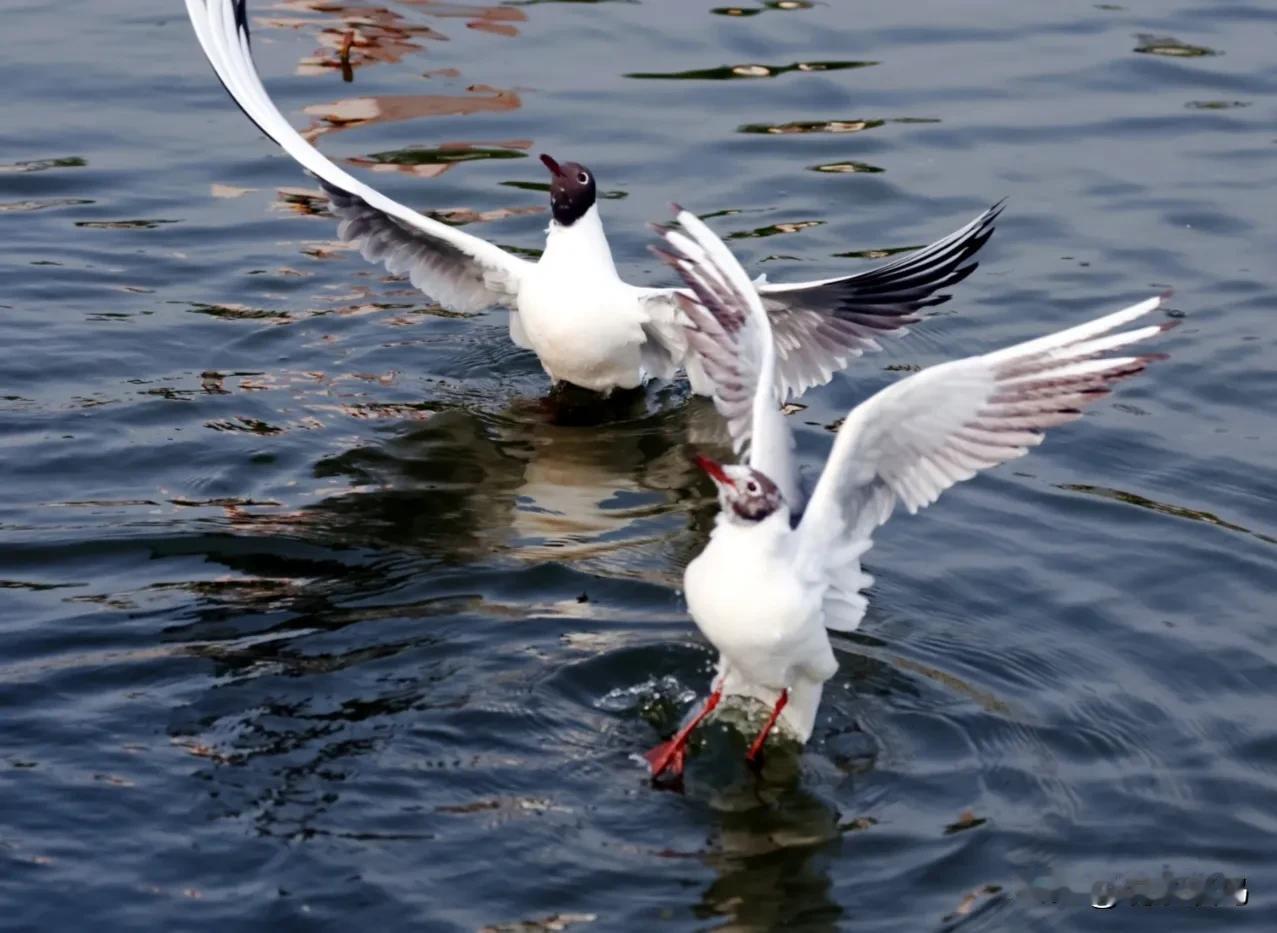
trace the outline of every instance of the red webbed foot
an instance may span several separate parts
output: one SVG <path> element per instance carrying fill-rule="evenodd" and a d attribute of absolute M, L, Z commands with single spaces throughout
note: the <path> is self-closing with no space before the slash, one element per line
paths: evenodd
<path fill-rule="evenodd" d="M 666 742 L 661 743 L 646 752 L 644 756 L 648 762 L 651 769 L 651 776 L 654 781 L 664 776 L 678 779 L 682 775 L 685 763 L 686 741 L 680 742 L 677 737 Z"/>
<path fill-rule="evenodd" d="M 721 690 L 715 690 L 707 699 L 705 704 L 695 717 L 671 739 L 654 747 L 644 754 L 650 766 L 652 780 L 655 781 L 665 775 L 680 780 L 684 769 L 686 748 L 690 735 L 700 722 L 714 710 L 721 698 Z"/>

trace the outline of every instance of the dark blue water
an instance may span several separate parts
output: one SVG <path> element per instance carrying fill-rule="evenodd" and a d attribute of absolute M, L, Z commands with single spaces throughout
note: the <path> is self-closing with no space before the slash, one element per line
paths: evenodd
<path fill-rule="evenodd" d="M 669 281 L 644 248 L 670 199 L 708 215 L 742 258 L 778 280 L 867 269 L 872 253 L 934 240 L 1004 195 L 1010 204 L 978 270 L 926 325 L 815 393 L 794 417 L 804 458 L 819 463 L 845 410 L 910 367 L 1000 347 L 1173 286 L 1183 325 L 1162 343 L 1171 356 L 1025 459 L 951 491 L 934 509 L 890 523 L 870 556 L 872 610 L 858 634 L 837 639 L 841 664 L 807 751 L 755 778 L 713 747 L 691 763 L 685 795 L 654 791 L 632 756 L 661 738 L 708 682 L 711 657 L 684 613 L 680 571 L 705 541 L 715 504 L 687 455 L 721 442 L 714 411 L 677 388 L 654 391 L 595 427 L 553 422 L 539 364 L 507 342 L 505 312 L 456 317 L 340 246 L 308 179 L 245 121 L 213 80 L 177 2 L 67 4 L 7 3 L 0 200 L 0 927 L 18 930 L 481 930 L 1063 930 L 1270 929 L 1277 874 L 1277 568 L 1274 206 L 1277 9 L 1233 3 L 745 3 L 736 8 L 676 0 L 629 3 L 255 3 L 256 53 L 270 92 L 322 149 L 395 197 L 509 246 L 537 249 L 546 220 L 540 150 L 596 171 L 619 265 L 635 281 Z M 1162 873 L 1248 877 L 1250 905 L 1231 909 L 1087 907 L 1093 883 Z M 355 26 L 354 83 L 343 82 L 334 49 Z M 1082 892 L 1043 906 L 1028 893 L 1032 883 Z"/>

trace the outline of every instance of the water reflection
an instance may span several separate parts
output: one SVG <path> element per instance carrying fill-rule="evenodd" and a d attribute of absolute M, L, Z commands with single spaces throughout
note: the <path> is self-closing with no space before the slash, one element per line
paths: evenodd
<path fill-rule="evenodd" d="M 88 205 L 96 203 L 93 199 L 73 198 L 45 198 L 43 199 L 31 199 L 14 202 L 0 202 L 0 213 L 19 213 L 39 211 L 51 208 L 70 207 Z M 58 263 L 46 262 L 47 265 L 58 265 Z"/>
<path fill-rule="evenodd" d="M 902 253 L 915 251 L 922 248 L 923 244 L 913 244 L 902 246 L 857 250 L 835 253 L 830 255 L 839 258 L 855 258 L 871 260 L 880 260 Z"/>
<path fill-rule="evenodd" d="M 83 158 L 77 157 L 56 158 L 25 160 L 0 165 L 0 174 L 23 173 L 29 173 L 61 168 L 84 167 L 89 163 Z"/>
<path fill-rule="evenodd" d="M 1250 107 L 1250 102 L 1234 100 L 1197 100 L 1188 102 L 1184 105 L 1187 109 L 1200 110 L 1223 110 Z"/>
<path fill-rule="evenodd" d="M 423 552 L 468 556 L 516 545 L 518 559 L 538 560 L 538 547 L 554 548 L 556 560 L 572 556 L 563 552 L 615 536 L 644 516 L 658 514 L 691 483 L 685 444 L 689 435 L 714 442 L 722 435 L 705 405 L 683 406 L 672 389 L 626 401 L 631 419 L 591 423 L 580 409 L 559 399 L 518 401 L 504 411 L 489 415 L 462 408 L 435 408 L 422 426 L 321 459 L 314 467 L 315 477 L 346 482 L 353 491 L 334 495 L 285 516 L 253 516 L 250 522 L 295 524 L 324 540 L 361 540 L 372 546 L 404 546 Z"/>
<path fill-rule="evenodd" d="M 1141 34 L 1136 37 L 1139 43 L 1134 50 L 1137 53 L 1173 57 L 1205 57 L 1219 55 L 1217 51 L 1207 47 L 1190 44 L 1172 37 L 1161 37 L 1149 34 Z"/>
<path fill-rule="evenodd" d="M 840 162 L 819 164 L 810 167 L 811 170 L 823 173 L 851 174 L 862 173 L 871 174 L 882 173 L 886 169 L 866 163 L 855 161 L 844 161 Z"/>
<path fill-rule="evenodd" d="M 1277 544 L 1277 538 L 1255 531 L 1236 523 L 1228 521 L 1210 512 L 1158 501 L 1133 493 L 1116 489 L 1086 484 L 1060 484 L 1058 488 L 1102 498 L 1114 500 L 1171 516 L 1202 522 L 1248 535 L 1270 544 Z"/>
<path fill-rule="evenodd" d="M 727 80 L 764 78 L 775 77 L 793 72 L 823 72 L 870 67 L 880 63 L 875 61 L 824 61 L 796 62 L 786 65 L 770 65 L 755 63 L 728 65 L 703 69 L 696 69 L 674 72 L 646 72 L 628 73 L 624 77 L 640 79 L 681 80 Z"/>
<path fill-rule="evenodd" d="M 396 62 L 422 48 L 422 41 L 447 41 L 448 36 L 435 28 L 410 21 L 402 14 L 381 6 L 334 3 L 327 0 L 285 0 L 275 8 L 314 14 L 321 18 L 276 16 L 254 18 L 254 26 L 287 29 L 320 27 L 317 33 L 320 50 L 300 60 L 296 69 L 298 75 L 326 74 L 338 69 L 348 81 L 356 69 L 371 64 Z M 518 35 L 517 25 L 526 21 L 525 14 L 506 5 L 488 4 L 456 4 L 434 0 L 401 0 L 413 7 L 418 14 L 442 20 L 462 20 L 465 27 L 504 36 Z"/>
<path fill-rule="evenodd" d="M 310 30 L 319 25 L 316 36 L 324 51 L 301 59 L 295 71 L 299 74 L 325 74 L 337 69 L 350 82 L 356 69 L 372 63 L 393 63 L 422 48 L 420 40 L 447 41 L 447 35 L 430 27 L 408 22 L 404 16 L 385 7 L 336 4 L 321 0 L 286 0 L 282 8 L 321 15 L 321 19 L 272 16 L 255 20 L 255 27 Z M 316 119 L 301 134 L 312 142 L 323 134 L 354 127 L 422 118 L 513 110 L 522 106 L 518 93 L 478 84 L 468 87 L 464 95 L 417 94 L 358 97 L 307 106 L 305 112 Z M 446 143 L 437 148 L 382 152 L 348 162 L 429 177 L 440 174 L 456 161 L 479 158 L 518 157 L 511 149 L 527 148 L 529 141 L 490 144 Z M 526 21 L 524 13 L 504 5 L 456 4 L 426 0 L 407 0 L 423 15 L 448 20 L 462 19 L 466 27 L 510 36 L 518 33 L 512 24 Z M 424 73 L 424 77 L 458 77 L 460 72 L 451 67 Z"/>
<path fill-rule="evenodd" d="M 734 17 L 746 17 L 758 15 L 769 10 L 784 11 L 806 10 L 810 9 L 815 5 L 809 0 L 768 0 L 759 7 L 735 6 L 719 7 L 711 9 L 711 14 Z"/>
<path fill-rule="evenodd" d="M 871 768 L 876 749 L 854 761 L 837 762 L 840 733 L 834 732 L 805 749 L 793 744 L 771 743 L 760 773 L 743 764 L 749 738 L 765 719 L 768 711 L 759 703 L 725 706 L 700 733 L 688 771 L 688 794 L 704 804 L 712 813 L 712 827 L 700 858 L 715 874 L 693 909 L 697 917 L 723 921 L 716 929 L 839 929 L 844 910 L 833 897 L 834 885 L 829 866 L 841 850 L 843 836 L 872 828 L 877 820 L 862 814 L 841 814 L 833 798 L 846 798 L 851 791 L 849 775 L 862 774 Z M 855 657 L 853 666 L 881 667 L 880 663 Z M 865 736 L 853 727 L 844 727 L 847 735 Z"/>
<path fill-rule="evenodd" d="M 317 119 L 301 133 L 312 142 L 321 135 L 353 127 L 430 117 L 466 115 L 483 112 L 498 112 L 519 109 L 522 101 L 516 92 L 475 84 L 463 95 L 394 95 L 352 98 L 308 106 L 303 111 Z"/>
<path fill-rule="evenodd" d="M 446 143 L 436 147 L 414 146 L 372 153 L 365 157 L 347 160 L 353 164 L 366 166 L 375 171 L 398 171 L 430 177 L 440 174 L 455 163 L 482 160 L 527 158 L 525 151 L 532 146 L 532 140 L 508 140 L 494 143 L 479 143 L 459 141 Z"/>
<path fill-rule="evenodd" d="M 741 125 L 737 131 L 742 133 L 784 135 L 819 133 L 843 134 L 859 132 L 883 126 L 886 121 L 879 119 L 868 120 L 792 121 L 778 124 L 758 123 Z"/>
<path fill-rule="evenodd" d="M 797 233 L 803 230 L 825 225 L 826 221 L 814 220 L 805 220 L 801 221 L 793 221 L 781 222 L 747 230 L 736 231 L 727 235 L 726 239 L 762 238 L 778 235 Z"/>
<path fill-rule="evenodd" d="M 737 132 L 751 134 L 784 135 L 823 134 L 850 134 L 878 128 L 888 123 L 909 125 L 932 124 L 942 123 L 941 119 L 929 117 L 897 117 L 888 119 L 799 120 L 780 123 L 750 123 L 739 126 Z"/>
<path fill-rule="evenodd" d="M 833 898 L 829 862 L 836 856 L 841 835 L 836 808 L 797 784 L 781 792 L 770 806 L 736 810 L 721 809 L 705 861 L 718 875 L 702 893 L 694 911 L 699 918 L 727 920 L 722 929 L 771 929 L 838 930 L 844 911 Z"/>

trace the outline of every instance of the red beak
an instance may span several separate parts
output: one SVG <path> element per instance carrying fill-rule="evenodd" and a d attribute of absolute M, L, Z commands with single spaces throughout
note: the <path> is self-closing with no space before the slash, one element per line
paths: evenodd
<path fill-rule="evenodd" d="M 561 177 L 563 173 L 557 161 L 547 154 L 541 154 L 539 158 L 554 176 Z"/>
<path fill-rule="evenodd" d="M 732 482 L 723 469 L 722 465 L 717 462 L 702 455 L 696 454 L 692 460 L 718 484 L 728 485 Z"/>

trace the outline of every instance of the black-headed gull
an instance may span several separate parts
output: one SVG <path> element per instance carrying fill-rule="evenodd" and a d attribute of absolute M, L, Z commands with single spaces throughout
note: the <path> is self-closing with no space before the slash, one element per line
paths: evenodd
<path fill-rule="evenodd" d="M 674 288 L 642 288 L 624 283 L 617 273 L 599 215 L 594 174 L 582 165 L 541 156 L 551 175 L 551 220 L 541 258 L 533 263 L 482 239 L 418 213 L 363 184 L 320 153 L 288 123 L 266 93 L 251 56 L 245 0 L 186 0 L 187 11 L 204 52 L 233 99 L 258 128 L 318 179 L 340 221 L 339 237 L 358 246 L 366 259 L 383 263 L 392 274 L 407 275 L 414 285 L 444 305 L 466 312 L 500 305 L 510 308 L 509 334 L 515 344 L 535 351 L 550 379 L 601 392 L 637 387 L 646 378 L 670 378 L 690 364 L 683 330 L 678 321 Z M 960 229 L 925 248 L 854 276 L 791 284 L 755 283 L 770 317 L 777 348 L 776 378 L 779 394 L 786 398 L 826 382 L 865 350 L 878 348 L 874 338 L 918 321 L 918 310 L 947 300 L 938 290 L 957 284 L 975 268 L 974 255 L 988 239 L 1001 206 L 997 204 Z M 695 391 L 707 395 L 708 385 L 692 362 L 687 373 Z"/>
<path fill-rule="evenodd" d="M 677 269 L 696 297 L 681 299 L 692 350 L 702 360 L 716 406 L 728 423 L 736 452 L 749 447 L 744 463 L 726 466 L 700 456 L 696 460 L 716 484 L 721 510 L 706 548 L 685 568 L 684 589 L 691 617 L 720 654 L 711 694 L 698 715 L 671 739 L 647 753 L 654 777 L 680 772 L 689 733 L 726 695 L 745 695 L 764 702 L 773 712 L 747 753 L 752 763 L 776 723 L 800 741 L 809 739 L 825 682 L 839 669 L 826 632 L 857 629 L 867 606 L 862 590 L 873 582 L 859 564 L 876 530 L 900 503 L 910 514 L 935 501 L 944 490 L 980 471 L 1020 456 L 1042 441 L 1044 429 L 1079 418 L 1083 406 L 1105 395 L 1113 383 L 1141 372 L 1155 356 L 1130 354 L 1128 347 L 1173 327 L 1170 320 L 1118 331 L 1162 306 L 1165 294 L 1103 317 L 998 351 L 936 365 L 898 381 L 855 407 L 840 426 L 828 460 L 804 509 L 791 433 L 772 389 L 777 362 L 768 316 L 743 269 L 719 238 L 693 214 L 679 210 L 680 229 L 662 229 L 667 248 L 656 251 Z"/>

